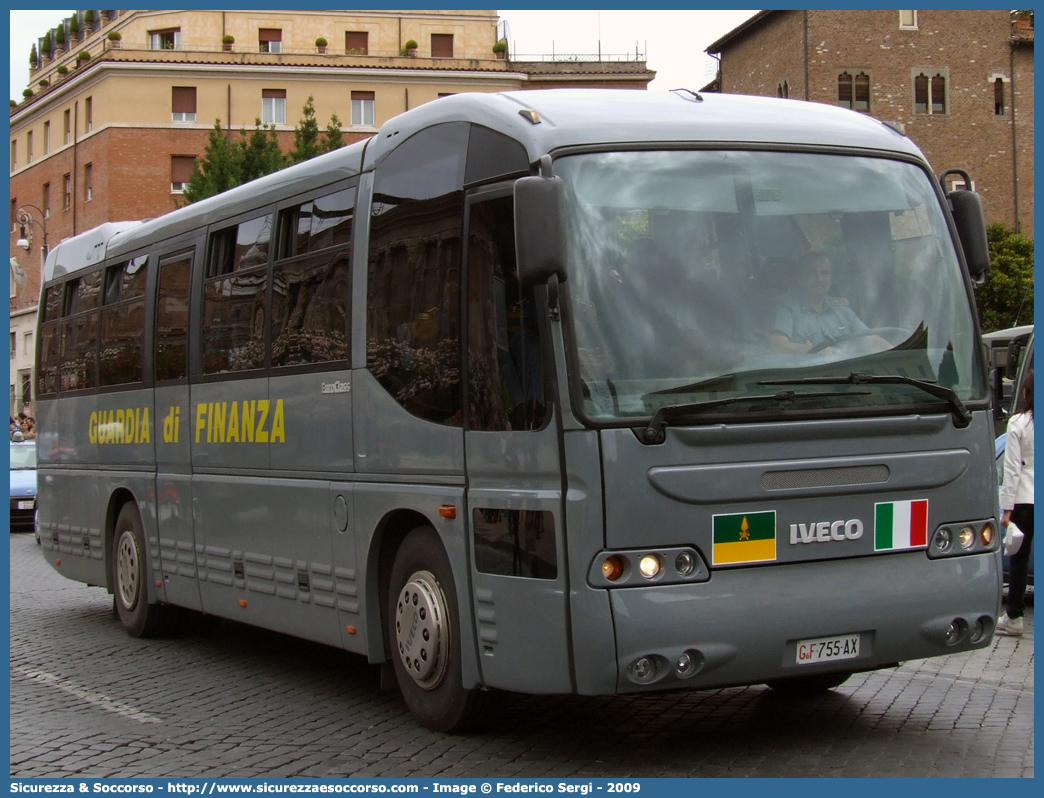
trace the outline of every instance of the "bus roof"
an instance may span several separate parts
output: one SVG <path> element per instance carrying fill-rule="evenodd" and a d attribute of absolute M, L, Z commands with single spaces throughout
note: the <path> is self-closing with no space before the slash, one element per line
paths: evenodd
<path fill-rule="evenodd" d="M 865 115 L 826 104 L 741 95 L 703 94 L 682 90 L 667 92 L 597 89 L 556 89 L 489 93 L 464 93 L 434 100 L 386 121 L 377 135 L 147 221 L 109 223 L 62 242 L 47 256 L 43 282 L 99 262 L 103 257 L 127 254 L 158 239 L 169 239 L 248 210 L 297 195 L 368 170 L 413 133 L 435 124 L 462 121 L 482 125 L 517 139 L 525 146 L 530 162 L 568 146 L 676 143 L 835 147 L 847 147 L 924 158 L 919 149 L 893 127 Z"/>
<path fill-rule="evenodd" d="M 560 148 L 577 145 L 644 143 L 700 143 L 790 145 L 859 148 L 911 155 L 923 159 L 920 149 L 894 127 L 860 113 L 821 103 L 741 95 L 697 94 L 687 91 L 662 92 L 598 89 L 559 89 L 506 92 L 498 94 L 459 94 L 433 101 L 387 121 L 366 151 L 363 169 L 368 170 L 405 138 L 423 128 L 440 122 L 468 121 L 487 126 L 517 138 L 526 146 L 531 162 Z M 539 122 L 529 121 L 529 111 L 534 111 Z"/>

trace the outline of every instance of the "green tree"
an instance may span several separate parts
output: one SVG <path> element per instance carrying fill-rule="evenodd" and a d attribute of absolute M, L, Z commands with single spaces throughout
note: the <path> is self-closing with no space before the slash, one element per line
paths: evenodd
<path fill-rule="evenodd" d="M 330 152 L 345 145 L 341 121 L 336 114 L 332 114 L 330 121 L 326 128 L 321 144 L 322 152 Z"/>
<path fill-rule="evenodd" d="M 230 145 L 218 119 L 210 132 L 207 146 L 201 156 L 196 158 L 189 182 L 184 191 L 183 198 L 190 203 L 221 193 L 240 184 L 239 169 L 235 153 L 235 145 Z"/>
<path fill-rule="evenodd" d="M 303 117 L 295 128 L 294 133 L 294 144 L 287 157 L 290 164 L 297 164 L 315 157 L 323 152 L 320 142 L 320 133 L 318 123 L 316 119 L 313 97 L 309 96 L 303 110 Z"/>
<path fill-rule="evenodd" d="M 242 139 L 235 154 L 239 170 L 240 183 L 244 183 L 262 176 L 278 171 L 287 165 L 279 144 L 274 125 L 262 125 L 261 120 L 256 117 L 254 130 L 248 137 L 245 128 L 240 131 Z"/>
<path fill-rule="evenodd" d="M 1024 235 L 1017 233 L 1003 224 L 997 223 L 988 226 L 987 231 L 991 263 L 991 270 L 986 283 L 977 289 L 976 296 L 982 332 L 990 332 L 1032 322 L 1034 315 L 1034 245 L 1033 240 Z"/>

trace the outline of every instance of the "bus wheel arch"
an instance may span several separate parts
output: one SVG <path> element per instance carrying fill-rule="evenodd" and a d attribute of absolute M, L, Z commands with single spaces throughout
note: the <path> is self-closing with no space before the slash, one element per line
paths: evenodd
<path fill-rule="evenodd" d="M 395 549 L 386 589 L 382 594 L 385 609 L 386 645 L 401 693 L 412 714 L 426 727 L 443 732 L 463 731 L 481 722 L 488 700 L 487 694 L 478 688 L 464 689 L 463 684 L 461 630 L 456 585 L 448 556 L 434 527 L 426 521 L 407 532 Z"/>
<path fill-rule="evenodd" d="M 136 500 L 132 493 L 126 488 L 119 488 L 110 496 L 105 516 L 104 539 L 104 552 L 109 561 L 106 571 L 106 588 L 109 593 L 115 593 L 115 582 L 114 578 L 115 572 L 112 558 L 114 551 L 116 523 L 124 507 L 129 504 L 136 509 Z"/>
<path fill-rule="evenodd" d="M 171 628 L 172 608 L 149 601 L 148 588 L 149 569 L 144 526 L 136 504 L 132 500 L 120 504 L 112 527 L 109 570 L 117 616 L 126 631 L 133 637 L 151 637 L 165 633 Z"/>

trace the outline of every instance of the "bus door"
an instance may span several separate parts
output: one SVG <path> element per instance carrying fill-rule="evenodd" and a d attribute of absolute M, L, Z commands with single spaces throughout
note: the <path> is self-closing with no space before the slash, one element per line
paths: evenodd
<path fill-rule="evenodd" d="M 155 380 L 155 406 L 153 410 L 156 458 L 156 508 L 160 547 L 160 563 L 164 577 L 161 596 L 168 602 L 200 611 L 199 570 L 196 555 L 192 510 L 192 491 L 189 429 L 188 340 L 189 304 L 194 248 L 183 248 L 159 255 L 153 345 Z"/>
<path fill-rule="evenodd" d="M 521 287 L 516 275 L 512 190 L 505 188 L 470 196 L 466 203 L 467 425 L 465 435 L 468 522 L 470 527 L 471 573 L 479 661 L 485 685 L 532 693 L 570 692 L 567 584 L 562 510 L 562 473 L 544 356 L 544 327 L 532 287 Z"/>

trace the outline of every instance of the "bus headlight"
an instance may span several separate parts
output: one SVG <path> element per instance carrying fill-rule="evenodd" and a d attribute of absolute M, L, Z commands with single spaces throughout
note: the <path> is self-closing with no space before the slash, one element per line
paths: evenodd
<path fill-rule="evenodd" d="M 962 548 L 966 550 L 970 548 L 974 545 L 976 536 L 974 531 L 969 525 L 961 528 L 958 537 L 959 542 Z"/>
<path fill-rule="evenodd" d="M 941 554 L 949 551 L 953 544 L 953 533 L 947 528 L 941 528 L 936 533 L 933 540 L 933 545 L 937 553 Z"/>
<path fill-rule="evenodd" d="M 660 573 L 662 566 L 660 559 L 657 555 L 651 554 L 645 554 L 639 562 L 639 572 L 647 579 L 653 579 Z"/>
<path fill-rule="evenodd" d="M 675 561 L 675 568 L 679 576 L 686 577 L 692 574 L 696 566 L 695 557 L 689 552 L 682 552 L 677 557 Z"/>

